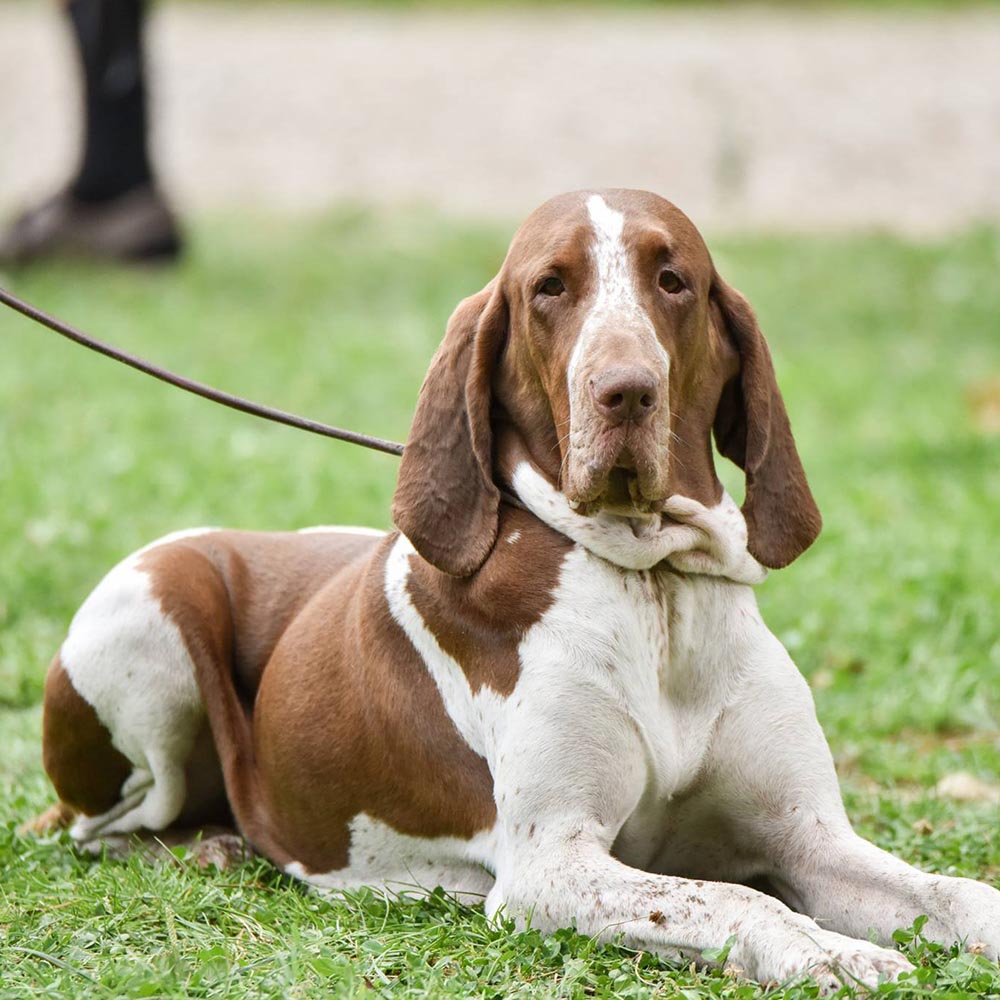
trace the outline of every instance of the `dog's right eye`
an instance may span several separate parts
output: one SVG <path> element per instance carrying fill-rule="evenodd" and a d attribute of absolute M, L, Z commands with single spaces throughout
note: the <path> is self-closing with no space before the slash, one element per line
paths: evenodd
<path fill-rule="evenodd" d="M 550 297 L 557 297 L 562 294 L 565 289 L 564 283 L 557 276 L 551 276 L 544 279 L 538 286 L 538 294 Z"/>
<path fill-rule="evenodd" d="M 684 290 L 686 287 L 683 280 L 677 272 L 669 268 L 665 268 L 660 274 L 658 280 L 659 287 L 669 294 L 676 294 Z"/>

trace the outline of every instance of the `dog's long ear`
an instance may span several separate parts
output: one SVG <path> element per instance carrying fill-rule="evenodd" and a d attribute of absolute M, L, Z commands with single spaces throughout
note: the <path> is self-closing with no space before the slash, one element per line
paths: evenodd
<path fill-rule="evenodd" d="M 401 463 L 392 509 L 393 520 L 423 558 L 442 571 L 457 576 L 467 576 L 479 569 L 495 543 L 498 527 L 499 491 L 492 476 L 491 383 L 493 368 L 507 332 L 508 309 L 496 280 L 479 293 L 461 302 L 449 321 L 446 334 L 423 383 Z"/>
<path fill-rule="evenodd" d="M 735 345 L 741 358 L 740 373 L 724 386 L 714 421 L 715 440 L 720 453 L 744 469 L 746 480 L 745 502 L 742 509 L 748 526 L 748 549 L 761 564 L 773 568 L 785 567 L 809 547 L 821 531 L 821 516 L 809 488 L 792 435 L 786 410 L 776 380 L 770 353 L 750 305 L 743 296 L 715 274 L 712 287 L 712 313 L 723 326 L 721 333 Z"/>

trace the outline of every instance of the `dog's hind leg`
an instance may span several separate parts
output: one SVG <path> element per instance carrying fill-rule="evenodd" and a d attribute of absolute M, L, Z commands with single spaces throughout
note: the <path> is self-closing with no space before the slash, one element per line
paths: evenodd
<path fill-rule="evenodd" d="M 171 825 L 183 812 L 187 795 L 186 765 L 206 720 L 189 653 L 177 626 L 164 614 L 152 592 L 148 573 L 139 568 L 135 555 L 111 571 L 88 598 L 75 617 L 59 655 L 53 663 L 47 678 L 43 721 L 45 767 L 62 801 L 80 813 L 70 832 L 77 842 L 144 829 L 162 830 Z"/>
<path fill-rule="evenodd" d="M 186 795 L 186 784 L 183 766 L 162 752 L 152 751 L 146 754 L 147 766 L 136 768 L 122 787 L 121 798 L 110 810 L 98 816 L 79 816 L 69 832 L 76 841 L 84 842 L 99 836 L 128 833 L 144 829 L 155 831 L 166 829 L 181 813 Z"/>

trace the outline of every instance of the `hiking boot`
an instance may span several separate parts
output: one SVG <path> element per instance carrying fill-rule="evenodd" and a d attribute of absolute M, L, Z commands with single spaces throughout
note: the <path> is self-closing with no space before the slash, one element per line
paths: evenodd
<path fill-rule="evenodd" d="M 66 189 L 23 213 L 0 233 L 0 264 L 24 264 L 50 257 L 66 257 L 121 262 L 152 261 L 171 261 L 177 257 L 181 248 L 181 239 L 175 218 L 162 196 L 151 185 L 143 185 L 111 200 L 91 203 L 78 200 Z"/>

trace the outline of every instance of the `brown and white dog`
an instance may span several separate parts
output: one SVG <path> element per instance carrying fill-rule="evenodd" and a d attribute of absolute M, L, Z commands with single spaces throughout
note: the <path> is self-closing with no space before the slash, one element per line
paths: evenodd
<path fill-rule="evenodd" d="M 801 467 L 764 339 L 747 302 L 721 279 L 699 234 L 679 209 L 649 193 L 617 190 L 568 194 L 544 204 L 521 226 L 497 278 L 457 308 L 424 384 L 399 475 L 393 511 L 397 532 L 325 527 L 287 535 L 202 529 L 161 539 L 115 567 L 83 604 L 47 677 L 43 757 L 62 804 L 76 815 L 71 835 L 85 845 L 115 834 L 206 822 L 229 812 L 249 842 L 285 871 L 322 888 L 441 886 L 549 930 L 567 925 L 665 955 L 694 958 L 734 937 L 729 961 L 760 981 L 814 974 L 828 992 L 845 979 L 871 984 L 909 969 L 907 959 L 887 948 L 893 931 L 928 913 L 925 934 L 940 940 L 977 942 L 994 959 L 1000 950 L 1000 892 L 982 883 L 921 873 L 859 838 L 851 829 L 808 687 L 758 612 L 752 585 L 798 556 L 816 537 L 821 521 Z M 721 452 L 746 470 L 746 499 L 741 512 L 723 491 L 713 466 L 712 433 Z M 529 511 L 503 503 L 498 483 L 514 491 Z"/>

